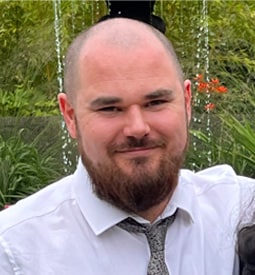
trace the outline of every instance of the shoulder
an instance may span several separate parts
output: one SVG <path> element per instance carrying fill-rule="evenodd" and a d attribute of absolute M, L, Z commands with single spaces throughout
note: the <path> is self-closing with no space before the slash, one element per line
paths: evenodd
<path fill-rule="evenodd" d="M 200 211 L 205 212 L 206 215 L 214 215 L 215 221 L 221 217 L 221 221 L 226 220 L 226 223 L 230 223 L 230 216 L 236 222 L 240 221 L 241 217 L 245 212 L 249 211 L 254 212 L 255 207 L 254 203 L 255 191 L 255 179 L 253 179 L 237 175 L 233 168 L 228 165 L 217 165 L 198 172 L 193 172 L 189 170 L 183 170 L 181 174 L 181 179 L 185 185 L 192 186 Z M 250 220 L 251 215 L 246 214 L 249 220 Z"/>
<path fill-rule="evenodd" d="M 31 195 L 26 198 L 19 201 L 14 205 L 11 206 L 7 209 L 0 211 L 0 235 L 5 232 L 14 227 L 26 222 L 26 221 L 34 219 L 37 217 L 48 215 L 63 204 L 65 202 L 72 199 L 72 193 L 71 186 L 72 176 L 69 176 L 49 185 L 43 189 Z"/>
<path fill-rule="evenodd" d="M 183 169 L 181 173 L 181 179 L 185 182 L 192 184 L 197 192 L 201 193 L 206 192 L 213 189 L 237 189 L 235 190 L 254 188 L 255 186 L 255 180 L 247 177 L 237 175 L 233 168 L 229 165 L 225 164 L 213 166 L 197 172 L 193 172 L 189 170 Z"/>

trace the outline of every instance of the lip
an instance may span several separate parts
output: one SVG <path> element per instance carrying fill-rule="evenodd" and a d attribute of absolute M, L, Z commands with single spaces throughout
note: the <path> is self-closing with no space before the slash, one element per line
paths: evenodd
<path fill-rule="evenodd" d="M 136 148 L 129 149 L 118 151 L 115 153 L 130 155 L 134 155 L 139 156 L 147 154 L 152 152 L 153 151 L 159 147 L 142 147 L 140 148 L 138 147 Z"/>

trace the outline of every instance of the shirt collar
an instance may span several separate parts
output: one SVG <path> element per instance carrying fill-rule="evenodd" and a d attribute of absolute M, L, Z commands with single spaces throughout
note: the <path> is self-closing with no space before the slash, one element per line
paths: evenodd
<path fill-rule="evenodd" d="M 181 216 L 188 222 L 195 222 L 195 220 L 197 209 L 196 197 L 194 189 L 194 184 L 192 183 L 194 179 L 195 173 L 189 170 L 185 170 L 181 169 L 178 184 L 168 205 L 164 211 L 172 213 L 178 208 L 180 212 L 181 211 L 183 215 Z"/>
<path fill-rule="evenodd" d="M 114 206 L 109 203 L 98 198 L 93 191 L 93 189 L 87 172 L 83 165 L 81 160 L 79 160 L 78 167 L 74 174 L 73 191 L 76 199 L 80 208 L 88 223 L 96 235 L 99 235 L 110 228 L 131 215 Z M 177 208 L 182 212 L 185 213 L 184 217 L 187 216 L 187 222 L 194 221 L 194 205 L 193 201 L 194 197 L 192 187 L 185 182 L 185 176 L 181 174 L 179 183 L 171 199 L 166 208 L 162 214 L 159 218 L 163 218 L 171 215 L 175 212 Z"/>

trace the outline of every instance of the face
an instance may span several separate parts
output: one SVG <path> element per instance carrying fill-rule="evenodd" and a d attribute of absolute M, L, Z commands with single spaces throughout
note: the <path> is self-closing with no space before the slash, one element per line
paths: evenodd
<path fill-rule="evenodd" d="M 69 103 L 64 93 L 59 96 L 59 103 L 70 133 L 73 138 L 77 138 L 80 152 L 84 164 L 92 180 L 93 187 L 99 197 L 112 203 L 126 211 L 138 213 L 158 204 L 171 195 L 178 181 L 178 173 L 182 163 L 188 139 L 188 124 L 190 117 L 190 82 L 181 83 L 177 73 L 168 55 L 161 45 L 157 47 L 138 47 L 129 51 L 124 51 L 118 48 L 112 49 L 104 45 L 103 50 L 104 55 L 98 55 L 93 48 L 81 56 L 79 67 L 80 88 L 77 92 L 73 105 Z"/>

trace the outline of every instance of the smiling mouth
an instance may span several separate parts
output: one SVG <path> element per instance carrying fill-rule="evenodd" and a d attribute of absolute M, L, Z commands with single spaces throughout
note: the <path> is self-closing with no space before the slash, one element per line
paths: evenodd
<path fill-rule="evenodd" d="M 139 147 L 124 149 L 115 151 L 117 152 L 115 153 L 125 153 L 129 154 L 127 153 L 133 154 L 131 153 L 136 154 L 137 154 L 145 152 L 148 152 L 158 148 L 157 146 L 152 146 L 154 147 Z"/>
<path fill-rule="evenodd" d="M 166 143 L 163 139 L 153 140 L 148 140 L 148 138 L 144 138 L 139 140 L 130 137 L 125 143 L 119 144 L 113 144 L 109 146 L 108 151 L 110 155 L 119 154 L 127 155 L 142 156 L 151 154 L 154 150 L 159 149 L 166 149 Z"/>

